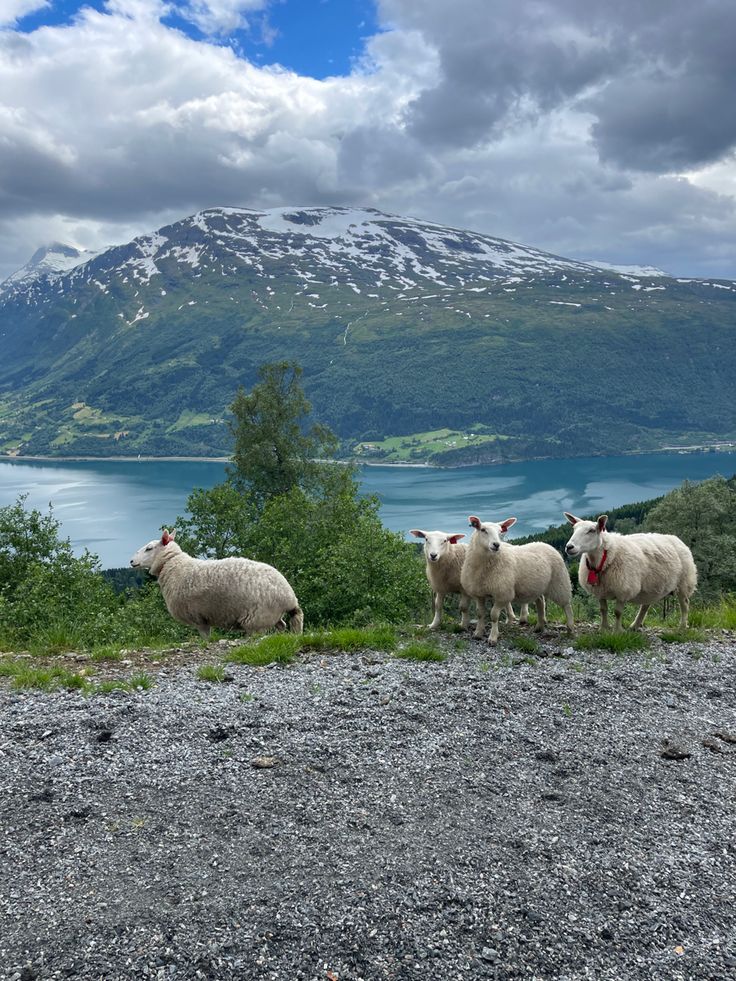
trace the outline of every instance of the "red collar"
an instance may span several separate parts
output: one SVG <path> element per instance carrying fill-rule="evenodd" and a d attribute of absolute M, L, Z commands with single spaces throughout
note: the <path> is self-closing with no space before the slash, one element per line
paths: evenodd
<path fill-rule="evenodd" d="M 588 569 L 588 573 L 587 582 L 594 585 L 599 583 L 600 576 L 603 571 L 603 567 L 607 558 L 607 551 L 604 549 L 600 564 L 596 567 L 592 567 L 586 554 L 586 565 Z"/>

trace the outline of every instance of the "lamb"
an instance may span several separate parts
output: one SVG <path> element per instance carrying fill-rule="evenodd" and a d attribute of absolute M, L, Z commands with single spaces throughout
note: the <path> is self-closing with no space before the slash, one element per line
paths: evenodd
<path fill-rule="evenodd" d="M 214 560 L 200 560 L 189 555 L 174 541 L 176 532 L 164 530 L 162 537 L 141 547 L 130 560 L 132 568 L 144 568 L 158 580 L 168 611 L 178 621 L 196 627 L 203 638 L 208 639 L 212 626 L 223 630 L 238 630 L 248 633 L 261 632 L 272 628 L 287 629 L 283 614 L 290 614 L 289 629 L 295 633 L 302 633 L 304 616 L 293 589 L 282 574 L 268 564 L 237 557 Z"/>
<path fill-rule="evenodd" d="M 517 601 L 526 604 L 534 601 L 537 609 L 537 631 L 542 631 L 546 624 L 545 597 L 561 606 L 565 613 L 568 633 L 572 634 L 574 623 L 571 601 L 572 593 L 570 579 L 563 559 L 553 547 L 546 543 L 535 542 L 524 545 L 513 545 L 502 541 L 502 537 L 517 520 L 514 516 L 500 523 L 482 522 L 475 516 L 469 516 L 469 524 L 476 529 L 469 544 L 461 575 L 462 589 L 476 600 L 478 615 L 475 637 L 481 640 L 484 634 L 486 599 L 492 597 L 491 628 L 488 639 L 492 647 L 498 643 L 498 623 L 500 611 L 508 604 Z"/>
<path fill-rule="evenodd" d="M 465 534 L 451 534 L 440 531 L 431 532 L 412 528 L 410 534 L 424 540 L 425 572 L 432 591 L 433 615 L 432 621 L 428 626 L 430 630 L 437 630 L 440 625 L 444 600 L 446 595 L 459 594 L 459 606 L 461 613 L 461 627 L 466 630 L 470 624 L 469 610 L 470 598 L 463 590 L 461 583 L 461 571 L 467 551 L 467 544 L 458 544 L 459 539 L 464 538 Z M 512 607 L 509 603 L 506 611 L 508 622 L 517 620 Z M 520 611 L 521 623 L 527 623 L 528 609 L 525 604 Z"/>
<path fill-rule="evenodd" d="M 677 595 L 680 607 L 680 628 L 687 628 L 690 598 L 697 586 L 697 570 L 690 550 L 677 536 L 655 533 L 640 533 L 623 535 L 606 530 L 607 516 L 602 514 L 596 521 L 584 520 L 564 511 L 565 518 L 575 528 L 566 546 L 567 556 L 585 556 L 579 567 L 579 581 L 583 590 L 600 601 L 601 630 L 609 630 L 608 600 L 615 600 L 615 631 L 621 631 L 624 606 L 627 601 L 639 604 L 639 610 L 630 628 L 636 630 L 641 628 L 650 606 L 673 592 Z"/>

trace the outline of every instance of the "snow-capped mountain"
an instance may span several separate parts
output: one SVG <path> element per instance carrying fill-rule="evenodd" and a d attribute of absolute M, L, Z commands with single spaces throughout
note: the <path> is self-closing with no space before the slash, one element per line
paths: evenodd
<path fill-rule="evenodd" d="M 65 273 L 95 257 L 98 253 L 80 249 L 58 242 L 54 242 L 39 248 L 25 265 L 10 276 L 0 286 L 0 292 L 11 288 L 21 288 L 29 286 L 33 281 L 41 279 L 54 280 Z"/>
<path fill-rule="evenodd" d="M 221 208 L 206 210 L 94 255 L 57 245 L 37 253 L 26 267 L 0 285 L 0 443 L 20 452 L 112 452 L 195 453 L 228 452 L 224 412 L 239 384 L 251 385 L 262 362 L 290 358 L 303 364 L 307 390 L 320 416 L 346 439 L 416 432 L 450 426 L 484 424 L 523 453 L 593 452 L 599 444 L 595 429 L 603 417 L 618 422 L 611 438 L 620 449 L 641 444 L 642 433 L 725 432 L 731 429 L 724 400 L 712 400 L 713 385 L 729 391 L 734 385 L 736 284 L 726 281 L 672 279 L 656 269 L 578 262 L 494 237 L 367 209 L 323 207 L 256 210 Z"/>
<path fill-rule="evenodd" d="M 486 235 L 455 229 L 424 221 L 385 214 L 374 209 L 326 208 L 279 208 L 262 211 L 224 208 L 206 210 L 121 246 L 93 254 L 57 244 L 37 252 L 29 263 L 0 286 L 0 295 L 22 294 L 28 303 L 37 301 L 48 283 L 59 284 L 56 293 L 75 289 L 85 282 L 96 282 L 101 290 L 110 285 L 115 277 L 143 286 L 162 275 L 172 262 L 196 272 L 217 270 L 224 278 L 237 278 L 246 270 L 264 278 L 272 274 L 267 267 L 275 264 L 308 287 L 317 274 L 357 292 L 365 288 L 377 290 L 448 289 L 478 287 L 504 280 L 508 286 L 554 275 L 599 276 L 602 270 L 640 279 L 661 278 L 667 274 L 652 267 L 620 267 L 565 259 L 542 251 Z"/>

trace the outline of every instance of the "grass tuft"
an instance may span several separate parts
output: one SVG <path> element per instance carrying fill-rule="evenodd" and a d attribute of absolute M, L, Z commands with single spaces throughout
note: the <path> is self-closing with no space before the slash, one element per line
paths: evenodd
<path fill-rule="evenodd" d="M 677 629 L 662 631 L 659 635 L 662 642 L 667 644 L 697 642 L 702 642 L 707 639 L 704 631 L 692 628 L 681 629 Z"/>
<path fill-rule="evenodd" d="M 269 635 L 257 641 L 234 649 L 225 656 L 227 661 L 255 666 L 264 666 L 270 663 L 291 663 L 297 654 L 309 651 L 343 651 L 372 650 L 389 651 L 394 650 L 397 644 L 396 631 L 394 627 L 386 625 L 359 629 L 355 628 L 339 628 L 331 630 L 316 631 L 301 635 L 286 633 Z"/>
<path fill-rule="evenodd" d="M 440 651 L 436 644 L 417 641 L 408 644 L 396 651 L 395 656 L 398 658 L 408 660 L 441 662 L 446 660 L 446 656 Z"/>
<path fill-rule="evenodd" d="M 531 637 L 524 635 L 519 635 L 512 638 L 511 643 L 515 649 L 528 654 L 537 654 L 540 650 L 540 646 L 537 640 Z"/>
<path fill-rule="evenodd" d="M 649 645 L 647 637 L 642 633 L 634 631 L 625 631 L 620 633 L 598 632 L 583 634 L 576 639 L 574 647 L 579 650 L 602 649 L 614 652 L 637 651 L 646 649 Z"/>
<path fill-rule="evenodd" d="M 197 680 L 214 683 L 222 683 L 225 679 L 225 672 L 223 667 L 219 665 L 210 664 L 200 665 L 197 671 Z"/>
<path fill-rule="evenodd" d="M 273 634 L 265 637 L 254 643 L 247 644 L 233 649 L 226 655 L 226 661 L 253 666 L 264 666 L 274 662 L 286 664 L 291 663 L 300 649 L 302 639 L 299 635 L 291 634 Z"/>

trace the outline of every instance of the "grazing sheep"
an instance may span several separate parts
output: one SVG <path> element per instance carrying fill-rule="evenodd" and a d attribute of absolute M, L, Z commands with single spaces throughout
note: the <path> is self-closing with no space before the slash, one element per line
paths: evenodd
<path fill-rule="evenodd" d="M 474 636 L 479 639 L 484 636 L 486 599 L 493 598 L 489 644 L 494 645 L 498 642 L 498 623 L 500 611 L 508 604 L 517 601 L 526 604 L 535 602 L 537 613 L 537 631 L 542 631 L 546 624 L 545 597 L 564 608 L 568 632 L 572 634 L 574 622 L 571 601 L 571 584 L 563 559 L 553 547 L 545 543 L 535 542 L 524 545 L 514 545 L 502 541 L 502 537 L 517 520 L 513 516 L 498 524 L 491 522 L 482 523 L 477 516 L 469 516 L 469 524 L 476 529 L 469 543 L 461 575 L 462 588 L 477 601 L 478 620 Z"/>
<path fill-rule="evenodd" d="M 467 551 L 467 544 L 458 544 L 458 540 L 465 537 L 464 533 L 450 534 L 440 531 L 429 532 L 413 528 L 409 533 L 424 540 L 425 572 L 433 593 L 433 620 L 428 626 L 430 630 L 437 630 L 440 625 L 444 600 L 446 595 L 459 594 L 459 606 L 461 613 L 461 627 L 466 630 L 470 624 L 470 615 L 469 611 L 470 597 L 463 591 L 461 583 L 461 571 Z M 512 607 L 509 603 L 506 610 L 508 622 L 515 622 L 516 618 Z M 520 623 L 527 623 L 528 607 L 523 605 L 520 612 Z"/>
<path fill-rule="evenodd" d="M 650 606 L 673 592 L 677 595 L 681 611 L 680 625 L 683 630 L 687 627 L 690 598 L 697 585 L 697 570 L 689 548 L 676 536 L 654 533 L 640 533 L 625 535 L 606 531 L 607 515 L 601 515 L 596 522 L 582 519 L 564 511 L 566 519 L 575 528 L 565 548 L 568 556 L 584 555 L 579 567 L 579 582 L 584 591 L 599 600 L 602 630 L 608 630 L 608 600 L 615 599 L 615 630 L 620 631 L 625 602 L 638 603 L 640 607 L 631 629 L 640 629 Z"/>
<path fill-rule="evenodd" d="M 301 633 L 303 629 L 303 614 L 293 589 L 281 573 L 268 564 L 237 557 L 215 560 L 200 560 L 186 554 L 174 540 L 176 532 L 164 530 L 161 540 L 154 540 L 139 549 L 130 560 L 131 567 L 145 569 L 158 580 L 168 611 L 177 620 L 197 628 L 203 638 L 208 638 L 212 626 L 224 630 L 240 630 L 246 633 L 265 631 L 274 627 L 285 629 L 284 613 L 290 614 L 289 628 L 293 633 Z"/>

